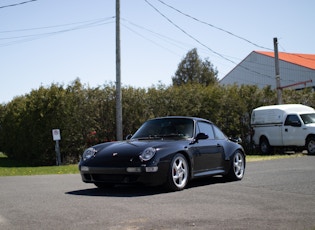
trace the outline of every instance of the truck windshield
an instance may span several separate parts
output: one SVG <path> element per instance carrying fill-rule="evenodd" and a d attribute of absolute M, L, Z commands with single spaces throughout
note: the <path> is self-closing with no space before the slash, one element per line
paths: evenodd
<path fill-rule="evenodd" d="M 310 113 L 312 114 L 302 114 L 300 115 L 305 125 L 306 124 L 315 123 L 315 113 Z"/>

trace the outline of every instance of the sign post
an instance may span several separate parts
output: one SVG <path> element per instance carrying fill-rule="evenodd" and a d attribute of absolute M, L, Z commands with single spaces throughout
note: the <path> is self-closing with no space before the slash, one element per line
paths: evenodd
<path fill-rule="evenodd" d="M 61 158 L 60 151 L 59 142 L 61 139 L 60 130 L 58 129 L 53 129 L 52 132 L 53 140 L 57 142 L 55 143 L 56 159 L 56 164 L 57 166 L 61 165 Z"/>

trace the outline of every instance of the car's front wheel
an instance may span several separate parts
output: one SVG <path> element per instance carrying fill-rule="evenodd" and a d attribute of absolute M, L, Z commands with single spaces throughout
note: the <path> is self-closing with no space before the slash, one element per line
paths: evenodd
<path fill-rule="evenodd" d="M 240 180 L 243 178 L 245 171 L 245 158 L 244 154 L 240 151 L 239 150 L 235 152 L 231 160 L 229 172 L 226 176 L 226 178 L 233 181 Z"/>
<path fill-rule="evenodd" d="M 166 184 L 166 188 L 170 191 L 179 191 L 184 189 L 188 183 L 189 179 L 189 168 L 187 160 L 182 154 L 176 154 L 173 158 L 171 162 L 169 170 Z"/>
<path fill-rule="evenodd" d="M 315 153 L 315 137 L 309 137 L 306 142 L 306 146 L 308 154 L 310 155 L 314 155 Z"/>

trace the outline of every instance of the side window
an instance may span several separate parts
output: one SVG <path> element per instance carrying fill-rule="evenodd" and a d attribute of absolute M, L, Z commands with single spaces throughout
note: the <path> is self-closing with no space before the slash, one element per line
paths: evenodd
<path fill-rule="evenodd" d="M 206 133 L 204 134 L 208 135 L 209 139 L 214 139 L 214 134 L 213 129 L 211 124 L 204 122 L 198 122 L 198 128 L 200 129 L 198 129 L 200 133 Z"/>
<path fill-rule="evenodd" d="M 215 139 L 226 139 L 227 138 L 225 134 L 217 127 L 214 125 L 213 126 L 214 131 Z"/>
<path fill-rule="evenodd" d="M 301 123 L 297 115 L 288 115 L 286 119 L 284 124 L 285 126 L 289 126 L 293 124 L 301 124 Z"/>

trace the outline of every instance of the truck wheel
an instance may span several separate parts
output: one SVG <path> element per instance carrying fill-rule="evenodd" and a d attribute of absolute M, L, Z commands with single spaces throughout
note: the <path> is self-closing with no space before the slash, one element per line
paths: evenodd
<path fill-rule="evenodd" d="M 309 137 L 306 142 L 306 146 L 308 154 L 310 155 L 314 155 L 315 153 L 315 137 Z"/>
<path fill-rule="evenodd" d="M 262 154 L 266 155 L 271 153 L 272 149 L 267 138 L 262 138 L 260 141 L 260 150 Z"/>

